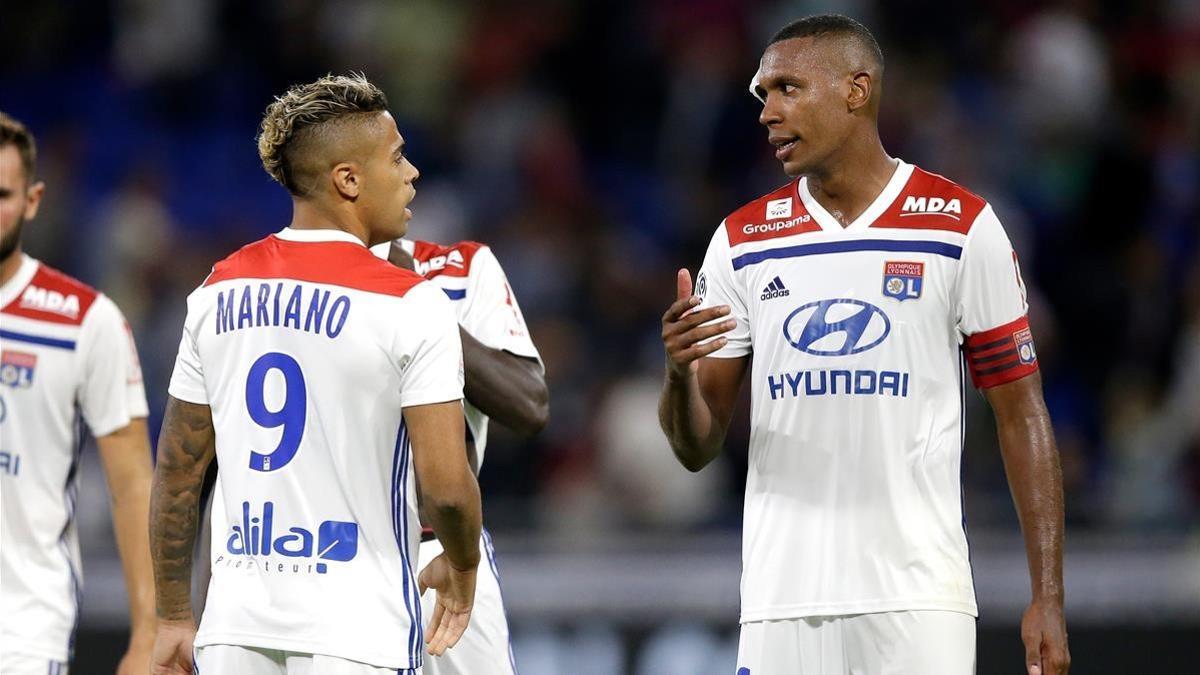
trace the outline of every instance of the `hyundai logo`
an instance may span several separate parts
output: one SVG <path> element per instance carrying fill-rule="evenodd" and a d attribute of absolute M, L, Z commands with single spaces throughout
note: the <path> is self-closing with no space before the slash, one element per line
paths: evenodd
<path fill-rule="evenodd" d="M 785 321 L 783 328 L 785 339 L 798 350 L 816 356 L 843 356 L 863 352 L 881 344 L 890 332 L 890 321 L 883 311 L 871 304 L 853 299 L 829 299 L 805 304 L 792 312 Z"/>

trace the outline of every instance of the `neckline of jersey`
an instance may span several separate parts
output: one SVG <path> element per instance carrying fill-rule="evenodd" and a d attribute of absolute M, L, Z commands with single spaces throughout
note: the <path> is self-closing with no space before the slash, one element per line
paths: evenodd
<path fill-rule="evenodd" d="M 286 227 L 274 235 L 278 238 L 286 241 L 308 243 L 333 242 L 341 242 L 352 243 L 366 248 L 366 246 L 360 239 L 345 231 L 333 229 L 297 229 Z"/>
<path fill-rule="evenodd" d="M 21 264 L 17 271 L 0 290 L 0 307 L 7 307 L 33 279 L 40 263 L 36 259 L 22 252 L 22 259 Z"/>
<path fill-rule="evenodd" d="M 896 199 L 907 184 L 915 167 L 901 159 L 897 159 L 897 166 L 888 182 L 879 194 L 865 210 L 851 223 L 844 227 L 812 196 L 807 187 L 807 176 L 797 181 L 798 196 L 808 212 L 824 231 L 830 233 L 847 233 L 865 230 L 871 226 Z"/>

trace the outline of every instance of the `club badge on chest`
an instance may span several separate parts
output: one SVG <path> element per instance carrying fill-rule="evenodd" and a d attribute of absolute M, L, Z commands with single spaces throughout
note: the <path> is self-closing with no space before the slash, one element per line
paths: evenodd
<path fill-rule="evenodd" d="M 884 266 L 882 291 L 884 296 L 894 298 L 899 301 L 920 299 L 923 287 L 924 262 L 887 261 Z"/>

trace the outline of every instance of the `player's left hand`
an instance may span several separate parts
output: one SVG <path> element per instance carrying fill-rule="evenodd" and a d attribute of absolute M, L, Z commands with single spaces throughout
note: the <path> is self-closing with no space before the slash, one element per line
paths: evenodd
<path fill-rule="evenodd" d="M 1035 600 L 1024 613 L 1021 626 L 1021 636 L 1025 647 L 1027 675 L 1066 675 L 1069 669 L 1070 661 L 1063 609 L 1060 602 L 1047 602 Z"/>
<path fill-rule="evenodd" d="M 434 558 L 419 574 L 418 581 L 421 596 L 429 588 L 436 590 L 436 602 L 433 617 L 426 631 L 427 652 L 438 657 L 456 644 L 468 626 L 474 600 L 477 568 L 466 570 L 455 569 L 444 553 Z"/>
<path fill-rule="evenodd" d="M 168 621 L 160 619 L 154 644 L 149 672 L 153 675 L 193 675 L 194 669 L 193 652 L 196 629 L 194 622 L 190 620 L 182 621 Z"/>
<path fill-rule="evenodd" d="M 151 667 L 151 659 L 154 643 L 154 634 L 150 630 L 140 635 L 136 630 L 131 638 L 129 647 L 119 663 L 115 675 L 144 675 L 149 672 Z"/>

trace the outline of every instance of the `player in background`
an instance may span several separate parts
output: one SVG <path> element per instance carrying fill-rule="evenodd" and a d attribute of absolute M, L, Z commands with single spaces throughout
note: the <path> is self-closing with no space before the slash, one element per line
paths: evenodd
<path fill-rule="evenodd" d="M 75 517 L 82 420 L 95 438 L 110 493 L 113 523 L 130 603 L 131 641 L 117 671 L 122 675 L 147 672 L 154 635 L 153 587 L 147 530 L 152 464 L 146 423 L 147 405 L 133 336 L 119 309 L 108 297 L 22 253 L 20 237 L 24 223 L 35 218 L 46 186 L 36 178 L 36 141 L 24 125 L 0 111 L 0 348 L 0 646 L 0 675 L 67 673 L 72 654 L 82 574 Z"/>
<path fill-rule="evenodd" d="M 1063 511 L 1060 467 L 1026 314 L 1025 292 L 1010 242 L 988 203 L 950 181 L 887 155 L 876 127 L 885 70 L 879 46 L 866 28 L 847 17 L 824 15 L 798 20 L 776 33 L 765 51 L 751 89 L 764 104 L 759 118 L 791 182 L 729 215 L 714 234 L 694 291 L 687 270 L 678 271 L 677 299 L 664 315 L 662 333 L 668 360 L 659 418 L 678 460 L 696 472 L 720 453 L 741 381 L 751 372 L 752 415 L 744 525 L 741 630 L 738 662 L 740 675 L 879 673 L 962 675 L 974 672 L 976 606 L 962 511 L 960 475 L 966 369 L 994 411 L 1004 462 L 1026 545 L 1033 598 L 1020 625 L 1029 675 L 1066 674 L 1069 662 L 1063 607 L 1062 559 Z"/>
<path fill-rule="evenodd" d="M 294 197 L 291 226 L 226 257 L 192 295 L 166 410 L 152 497 L 151 532 L 160 620 L 153 673 L 295 673 L 372 674 L 421 672 L 424 651 L 439 655 L 458 640 L 469 621 L 479 561 L 480 513 L 478 486 L 465 458 L 461 345 L 451 303 L 437 287 L 372 255 L 367 247 L 403 236 L 418 172 L 404 155 L 404 145 L 382 92 L 360 75 L 328 77 L 290 89 L 267 108 L 258 142 L 262 165 Z M 194 626 L 189 589 L 201 483 L 214 453 L 220 460 L 213 508 L 212 577 L 198 633 Z M 420 534 L 415 494 L 419 483 L 424 507 L 446 551 L 417 575 L 414 563 Z M 437 601 L 425 635 L 419 595 L 426 586 L 436 590 Z"/>
<path fill-rule="evenodd" d="M 465 413 L 469 462 L 477 475 L 480 470 L 487 441 L 489 418 L 528 438 L 543 429 L 548 419 L 548 394 L 542 364 L 519 307 L 499 261 L 487 245 L 466 241 L 447 246 L 405 239 L 375 247 L 372 251 L 402 268 L 414 270 L 442 289 L 454 306 L 463 347 L 465 375 Z M 478 581 L 471 624 L 455 648 L 426 662 L 426 675 L 516 675 L 517 670 L 511 648 L 498 567 L 490 535 L 485 529 L 479 543 L 481 555 L 487 560 Z M 422 567 L 442 553 L 442 545 L 427 527 L 422 533 L 419 562 Z M 434 598 L 429 593 L 423 597 L 424 611 L 430 612 Z M 423 524 L 430 521 L 423 515 Z"/>

